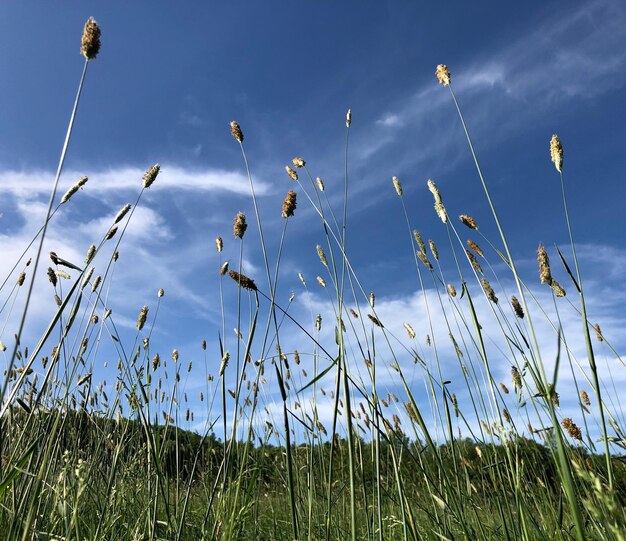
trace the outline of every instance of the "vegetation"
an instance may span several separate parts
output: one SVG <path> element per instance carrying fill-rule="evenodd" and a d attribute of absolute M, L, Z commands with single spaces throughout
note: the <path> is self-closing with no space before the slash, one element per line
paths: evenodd
<path fill-rule="evenodd" d="M 0 399 L 0 525 L 5 539 L 326 539 L 526 539 L 626 539 L 626 469 L 621 452 L 626 446 L 622 413 L 596 363 L 591 331 L 622 367 L 624 363 L 598 325 L 589 323 L 563 180 L 563 147 L 555 135 L 549 151 L 561 181 L 569 250 L 555 249 L 569 281 L 570 297 L 554 277 L 545 246 L 538 249 L 539 278 L 553 297 L 550 310 L 540 299 L 533 284 L 519 274 L 444 64 L 437 67 L 437 78 L 454 103 L 500 238 L 484 237 L 472 216 L 451 217 L 434 181 L 427 181 L 437 215 L 450 238 L 449 252 L 455 264 L 451 271 L 442 268 L 439 248 L 413 228 L 399 178 L 391 178 L 404 216 L 425 313 L 426 344 L 407 321 L 402 329 L 388 328 L 347 253 L 348 221 L 350 110 L 346 118 L 345 166 L 342 208 L 332 205 L 322 179 L 311 174 L 304 159 L 295 157 L 285 171 L 297 187 L 287 193 L 281 210 L 284 223 L 275 261 L 270 259 L 263 228 L 241 127 L 233 120 L 230 133 L 242 150 L 264 261 L 261 276 L 247 277 L 243 264 L 248 223 L 241 212 L 235 216 L 233 231 L 240 255 L 236 266 L 221 260 L 224 240 L 216 238 L 222 286 L 237 291 L 236 306 L 223 306 L 216 370 L 203 367 L 201 390 L 185 387 L 191 364 L 184 365 L 175 349 L 166 361 L 152 347 L 163 290 L 158 291 L 156 309 L 140 308 L 133 343 L 124 343 L 107 304 L 112 275 L 127 226 L 144 193 L 158 178 L 158 164 L 147 170 L 135 204 L 123 207 L 80 265 L 50 253 L 52 266 L 43 271 L 42 248 L 49 222 L 87 181 L 84 177 L 57 202 L 57 188 L 89 64 L 100 51 L 100 31 L 92 19 L 86 24 L 82 47 L 85 63 L 44 224 L 2 284 L 3 316 L 10 320 L 23 290 L 27 290 L 13 347 L 4 346 L 6 369 Z M 323 339 L 321 313 L 311 328 L 280 303 L 279 272 L 289 222 L 304 199 L 316 211 L 324 241 L 317 248 L 321 269 L 316 281 L 328 294 L 335 341 Z M 58 309 L 38 343 L 30 349 L 21 343 L 35 280 L 46 275 L 54 288 Z M 578 359 L 560 317 L 566 312 L 579 318 L 588 358 Z M 562 413 L 559 375 L 568 370 L 578 395 L 576 419 Z M 555 363 L 548 363 L 536 330 L 538 320 L 552 327 L 559 350 Z M 119 358 L 114 385 L 95 381 L 105 350 Z M 451 391 L 443 343 L 452 344 L 464 391 Z M 236 317 L 238 337 L 235 350 L 227 351 L 223 341 L 226 317 Z M 511 371 L 511 382 L 497 382 L 492 362 L 504 354 Z M 386 391 L 380 377 L 389 370 L 399 392 Z M 196 431 L 182 430 L 197 416 L 203 420 Z M 509 283 L 516 289 L 509 303 L 501 298 Z M 469 230 L 487 249 L 461 237 Z M 295 332 L 302 345 L 298 352 L 292 345 Z M 406 331 L 408 342 L 394 334 Z"/>

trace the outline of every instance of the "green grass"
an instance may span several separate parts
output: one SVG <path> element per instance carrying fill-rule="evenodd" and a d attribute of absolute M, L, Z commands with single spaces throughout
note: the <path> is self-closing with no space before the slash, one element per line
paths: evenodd
<path fill-rule="evenodd" d="M 450 246 L 426 245 L 412 223 L 399 179 L 393 181 L 408 234 L 407 248 L 415 260 L 415 287 L 424 295 L 426 342 L 410 325 L 388 329 L 376 308 L 376 299 L 350 260 L 348 248 L 356 232 L 349 227 L 349 121 L 346 125 L 341 212 L 332 207 L 325 188 L 302 160 L 295 159 L 288 173 L 297 186 L 298 206 L 311 205 L 323 241 L 317 248 L 321 266 L 310 270 L 322 290 L 333 313 L 304 321 L 296 317 L 278 280 L 293 214 L 285 212 L 282 233 L 276 240 L 265 236 L 242 132 L 231 124 L 248 175 L 265 276 L 241 277 L 248 239 L 239 217 L 236 233 L 239 257 L 227 274 L 218 241 L 222 321 L 218 351 L 198 350 L 205 360 L 201 390 L 186 387 L 192 364 L 185 366 L 175 353 L 167 360 L 152 349 L 151 340 L 159 334 L 160 293 L 154 307 L 140 309 L 135 339 L 125 342 L 106 308 L 120 244 L 145 190 L 159 178 L 157 165 L 147 171 L 133 207 L 122 210 L 89 250 L 84 269 L 79 264 L 64 289 L 64 261 L 45 271 L 38 267 L 47 226 L 63 207 L 55 206 L 57 185 L 79 103 L 76 99 L 45 223 L 2 284 L 2 316 L 22 321 L 12 349 L 4 347 L 6 364 L 0 424 L 0 527 L 5 539 L 303 539 L 427 539 L 515 540 L 626 539 L 626 468 L 620 451 L 626 447 L 619 401 L 597 369 L 569 212 L 563 185 L 564 225 L 570 237 L 571 262 L 563 249 L 555 252 L 571 281 L 566 288 L 579 294 L 579 305 L 559 297 L 557 283 L 519 274 L 455 95 L 447 83 L 478 172 L 477 193 L 486 196 L 500 238 L 491 240 L 469 222 L 452 219 L 436 186 L 429 182 L 440 227 L 444 229 Z M 25 327 L 33 282 L 47 274 L 59 299 L 57 310 L 38 343 L 29 349 L 19 340 Z M 561 413 L 558 375 L 568 370 L 580 395 L 579 415 L 573 420 Z M 560 326 L 564 314 L 580 317 L 590 368 L 570 348 L 572 330 Z M 113 384 L 95 381 L 95 368 L 103 362 L 104 351 L 119 358 Z M 450 386 L 445 350 L 452 342 L 462 380 Z M 240 337 L 228 352 L 225 337 L 226 321 L 236 320 Z M 505 355 L 512 381 L 498 381 L 493 361 Z M 555 330 L 551 344 L 539 343 L 537 324 Z M 208 419 L 201 434 L 185 430 L 196 416 Z M 543 348 L 559 345 L 555 366 L 546 363 Z M 515 283 L 517 303 L 510 305 L 503 292 L 507 283 Z M 394 395 L 381 382 L 381 373 L 394 375 Z M 551 286 L 549 305 L 540 303 L 539 288 Z M 466 243 L 467 227 L 485 249 Z M 605 335 L 601 346 L 623 363 Z M 322 340 L 322 327 L 333 329 L 335 340 Z M 36 246 L 34 264 L 25 263 L 31 246 Z M 277 246 L 275 260 L 270 259 L 268 246 Z M 601 436 L 597 449 L 590 426 Z M 87 84 L 84 69 L 78 89 Z M 212 369 L 207 359 L 222 359 Z"/>

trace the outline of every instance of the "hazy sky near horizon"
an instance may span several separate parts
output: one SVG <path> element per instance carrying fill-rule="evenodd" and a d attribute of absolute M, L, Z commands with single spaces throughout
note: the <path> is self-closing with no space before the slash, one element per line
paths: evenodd
<path fill-rule="evenodd" d="M 565 148 L 564 172 L 591 320 L 599 322 L 619 354 L 625 349 L 626 201 L 625 168 L 626 4 L 616 0 L 523 3 L 461 2 L 434 3 L 353 1 L 339 2 L 95 2 L 3 2 L 0 6 L 0 227 L 2 280 L 41 224 L 81 71 L 80 38 L 85 20 L 92 15 L 102 28 L 102 50 L 90 63 L 58 196 L 83 175 L 90 177 L 86 187 L 51 222 L 44 254 L 52 250 L 70 261 L 82 261 L 89 245 L 103 236 L 121 205 L 135 202 L 145 170 L 158 161 L 163 172 L 141 200 L 120 247 L 120 258 L 107 299 L 121 333 L 133 343 L 138 309 L 146 303 L 155 314 L 157 288 L 166 289 L 151 340 L 164 358 L 176 347 L 183 363 L 194 360 L 188 389 L 204 389 L 204 359 L 217 373 L 221 321 L 219 265 L 213 239 L 220 234 L 226 244 L 222 258 L 236 267 L 240 242 L 232 236 L 232 221 L 238 210 L 247 213 L 249 225 L 243 252 L 244 270 L 267 292 L 267 283 L 246 172 L 239 147 L 228 131 L 233 118 L 242 126 L 273 270 L 284 222 L 279 213 L 287 189 L 299 191 L 296 215 L 289 222 L 280 266 L 278 302 L 286 306 L 293 291 L 292 314 L 311 330 L 315 313 L 324 313 L 322 343 L 333 346 L 332 295 L 317 286 L 315 276 L 325 276 L 314 248 L 326 240 L 317 214 L 284 169 L 294 156 L 303 156 L 312 175 L 323 177 L 330 204 L 340 216 L 344 188 L 345 114 L 352 111 L 349 145 L 348 256 L 366 291 L 375 291 L 379 313 L 387 328 L 406 344 L 402 323 L 409 320 L 425 348 L 424 301 L 400 204 L 390 178 L 400 178 L 411 225 L 438 243 L 450 281 L 458 283 L 446 230 L 435 214 L 425 180 L 435 179 L 451 217 L 466 213 L 477 218 L 484 236 L 501 245 L 449 92 L 433 76 L 437 63 L 447 64 L 494 201 L 523 276 L 555 317 L 548 288 L 538 283 L 535 252 L 540 241 L 549 248 L 556 274 L 576 306 L 576 294 L 556 255 L 555 243 L 570 257 L 559 179 L 549 156 L 549 138 L 557 132 Z M 53 311 L 46 257 L 38 277 L 25 341 L 35 341 Z M 229 310 L 224 340 L 229 351 L 237 349 L 233 328 L 236 288 L 225 281 L 222 292 Z M 571 351 L 585 364 L 578 324 L 568 303 L 561 317 L 572 328 Z M 502 282 L 495 289 L 504 304 L 514 284 L 496 255 L 489 258 Z M 626 372 L 613 353 L 600 347 L 599 356 L 616 368 L 610 384 L 626 382 Z M 313 351 L 305 336 L 286 326 L 286 347 Z M 509 364 L 496 337 L 496 378 L 509 381 Z M 3 342 L 10 344 L 16 317 L 2 314 Z M 541 334 L 546 352 L 556 352 L 556 336 L 548 324 Z M 94 368 L 100 378 L 114 380 L 114 360 Z M 442 319 L 441 352 L 453 355 Z M 276 387 L 266 392 L 269 405 L 278 397 Z M 388 388 L 397 394 L 393 373 L 388 373 Z M 439 302 L 431 283 L 425 296 Z M 572 383 L 564 373 L 562 396 Z M 308 291 L 297 278 L 298 271 L 306 276 Z M 207 339 L 207 352 L 200 351 L 200 340 Z M 15 314 L 25 298 L 17 296 Z"/>

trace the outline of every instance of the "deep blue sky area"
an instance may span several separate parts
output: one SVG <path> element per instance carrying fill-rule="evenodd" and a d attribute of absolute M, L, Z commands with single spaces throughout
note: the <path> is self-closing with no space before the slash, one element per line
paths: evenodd
<path fill-rule="evenodd" d="M 549 139 L 556 132 L 565 146 L 564 173 L 573 228 L 590 297 L 590 317 L 606 320 L 606 329 L 620 330 L 625 320 L 619 312 L 626 261 L 626 121 L 626 3 L 616 0 L 534 2 L 426 2 L 353 0 L 342 2 L 147 2 L 1 2 L 0 7 L 0 239 L 10 249 L 1 267 L 4 276 L 38 226 L 58 159 L 83 64 L 79 51 L 83 24 L 92 15 L 102 28 L 102 50 L 89 65 L 60 191 L 84 174 L 90 177 L 79 204 L 67 208 L 51 230 L 47 247 L 80 258 L 88 245 L 104 233 L 120 205 L 135 200 L 142 172 L 158 161 L 164 174 L 143 198 L 122 251 L 111 299 L 118 302 L 120 328 L 132 333 L 138 307 L 154 302 L 157 287 L 166 288 L 157 343 L 193 358 L 203 337 L 214 347 L 221 324 L 215 235 L 225 237 L 225 259 L 236 262 L 240 251 L 231 226 L 236 211 L 245 211 L 250 223 L 243 266 L 262 285 L 265 274 L 242 154 L 228 131 L 234 118 L 242 125 L 271 258 L 274 265 L 283 224 L 279 211 L 286 190 L 299 191 L 298 207 L 285 239 L 280 276 L 282 303 L 295 291 L 294 314 L 307 319 L 311 310 L 322 309 L 329 296 L 316 285 L 315 275 L 323 275 L 314 246 L 326 241 L 317 214 L 283 169 L 295 155 L 304 157 L 312 175 L 323 177 L 330 203 L 340 216 L 343 195 L 347 108 L 352 109 L 349 148 L 348 254 L 366 289 L 375 291 L 383 312 L 403 314 L 396 303 L 414 297 L 420 289 L 402 208 L 391 182 L 392 175 L 400 177 L 411 225 L 438 243 L 450 281 L 455 273 L 446 230 L 437 218 L 425 180 L 436 180 L 451 218 L 466 212 L 477 219 L 486 238 L 501 246 L 450 92 L 434 78 L 436 64 L 447 64 L 485 176 L 522 274 L 538 288 L 535 249 L 543 241 L 557 264 L 554 243 L 569 249 L 558 175 L 549 157 Z M 43 325 L 48 301 L 37 298 L 32 317 Z M 491 260 L 507 289 L 512 282 L 496 256 Z M 310 292 L 304 293 L 296 273 L 304 272 Z M 236 299 L 232 288 L 225 289 L 227 303 Z"/>

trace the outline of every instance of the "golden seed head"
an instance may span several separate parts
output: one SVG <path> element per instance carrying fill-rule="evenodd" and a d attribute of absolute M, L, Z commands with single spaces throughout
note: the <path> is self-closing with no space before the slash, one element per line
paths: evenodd
<path fill-rule="evenodd" d="M 598 323 L 597 322 L 594 326 L 594 331 L 595 329 L 597 339 L 599 342 L 603 342 L 604 340 L 604 338 L 602 334 L 601 329 Z"/>
<path fill-rule="evenodd" d="M 550 287 L 552 288 L 555 293 L 557 297 L 564 297 L 566 296 L 566 292 L 562 286 L 554 279 L 551 280 Z"/>
<path fill-rule="evenodd" d="M 119 226 L 115 225 L 107 232 L 105 239 L 108 240 L 112 239 L 115 235 L 117 233 L 118 227 Z"/>
<path fill-rule="evenodd" d="M 512 378 L 514 385 L 516 389 L 521 389 L 522 387 L 522 378 L 520 373 L 516 366 L 512 366 L 511 371 Z"/>
<path fill-rule="evenodd" d="M 455 287 L 451 284 L 448 284 L 447 287 L 448 292 L 451 297 L 456 297 L 457 292 L 456 291 Z"/>
<path fill-rule="evenodd" d="M 484 257 L 484 253 L 480 247 L 472 240 L 468 238 L 467 243 L 470 249 L 471 249 L 478 255 L 482 257 Z"/>
<path fill-rule="evenodd" d="M 223 240 L 221 236 L 217 236 L 215 240 L 216 248 L 217 252 L 220 253 L 222 252 L 223 248 Z"/>
<path fill-rule="evenodd" d="M 511 303 L 513 308 L 516 315 L 519 319 L 523 319 L 524 317 L 524 312 L 520 303 L 518 299 L 514 296 L 512 296 L 511 299 Z"/>
<path fill-rule="evenodd" d="M 509 390 L 507 386 L 503 383 L 500 383 L 500 386 L 502 390 L 505 394 L 509 394 Z"/>
<path fill-rule="evenodd" d="M 153 184 L 157 177 L 160 171 L 160 166 L 158 163 L 150 167 L 143 176 L 143 188 L 149 188 Z"/>
<path fill-rule="evenodd" d="M 295 191 L 289 190 L 284 200 L 282 207 L 282 217 L 287 218 L 293 216 L 297 205 L 297 195 Z"/>
<path fill-rule="evenodd" d="M 414 339 L 416 335 L 416 334 L 411 325 L 410 324 L 405 322 L 404 324 L 403 324 L 408 334 L 409 338 Z"/>
<path fill-rule="evenodd" d="M 300 271 L 298 274 L 298 277 L 302 284 L 306 287 L 306 281 L 304 276 Z"/>
<path fill-rule="evenodd" d="M 373 309 L 375 306 L 375 296 L 374 292 L 370 292 L 369 299 L 369 303 L 371 308 Z"/>
<path fill-rule="evenodd" d="M 419 251 L 418 250 L 417 255 L 422 262 L 430 271 L 434 268 L 428 259 L 427 255 L 423 252 Z"/>
<path fill-rule="evenodd" d="M 158 298 L 160 298 L 164 296 L 164 290 L 163 288 L 159 288 L 157 294 Z"/>
<path fill-rule="evenodd" d="M 437 187 L 433 180 L 429 179 L 427 183 L 429 189 L 433 195 L 435 201 L 434 208 L 437 214 L 444 224 L 447 223 L 447 214 L 444 206 L 442 200 L 441 196 Z"/>
<path fill-rule="evenodd" d="M 483 273 L 482 267 L 481 267 L 473 253 L 466 249 L 465 252 L 471 264 L 475 271 L 481 274 Z"/>
<path fill-rule="evenodd" d="M 63 196 L 61 200 L 61 204 L 65 203 L 81 188 L 85 185 L 88 180 L 88 176 L 85 176 L 80 179 L 71 187 L 68 190 Z"/>
<path fill-rule="evenodd" d="M 235 140 L 236 140 L 240 143 L 242 143 L 244 139 L 244 135 L 243 134 L 240 126 L 238 122 L 234 120 L 230 122 L 230 129 L 231 133 Z"/>
<path fill-rule="evenodd" d="M 349 128 L 351 124 L 352 115 L 351 110 L 352 109 L 348 109 L 346 116 L 346 127 Z"/>
<path fill-rule="evenodd" d="M 416 241 L 419 247 L 421 252 L 426 255 L 426 248 L 422 238 L 421 235 L 418 230 L 414 229 L 413 232 Z"/>
<path fill-rule="evenodd" d="M 230 263 L 226 262 L 224 263 L 223 263 L 220 269 L 220 275 L 224 276 L 228 271 L 229 269 L 229 264 Z"/>
<path fill-rule="evenodd" d="M 437 248 L 435 243 L 432 239 L 428 241 L 430 249 L 435 260 L 439 260 L 439 256 Z"/>
<path fill-rule="evenodd" d="M 325 187 L 324 184 L 323 180 L 319 177 L 317 177 L 316 180 L 318 187 L 321 192 L 324 192 Z"/>
<path fill-rule="evenodd" d="M 179 354 L 177 350 L 178 349 L 173 349 L 171 357 L 174 362 L 177 362 L 179 358 Z"/>
<path fill-rule="evenodd" d="M 539 267 L 541 283 L 547 284 L 551 284 L 552 280 L 551 272 L 548 255 L 546 250 L 544 246 L 540 243 L 537 253 L 537 259 Z"/>
<path fill-rule="evenodd" d="M 294 157 L 292 160 L 293 165 L 297 168 L 301 168 L 305 166 L 306 163 L 304 159 L 300 157 Z"/>
<path fill-rule="evenodd" d="M 87 285 L 91 279 L 92 276 L 95 270 L 95 269 L 92 265 L 85 274 L 81 286 L 84 289 Z"/>
<path fill-rule="evenodd" d="M 140 332 L 142 330 L 146 321 L 148 312 L 148 306 L 144 305 L 141 309 L 138 317 L 137 324 L 137 328 Z"/>
<path fill-rule="evenodd" d="M 224 372 L 227 367 L 230 357 L 229 353 L 225 352 L 221 360 L 219 372 L 219 377 L 223 376 Z"/>
<path fill-rule="evenodd" d="M 23 285 L 25 280 L 26 274 L 25 272 L 21 272 L 19 276 L 18 277 L 17 284 L 18 286 L 22 286 Z"/>
<path fill-rule="evenodd" d="M 242 239 L 247 229 L 247 226 L 245 214 L 241 212 L 238 212 L 234 220 L 233 227 L 234 236 L 238 238 Z"/>
<path fill-rule="evenodd" d="M 440 84 L 444 86 L 449 86 L 451 82 L 451 75 L 446 65 L 444 64 L 439 64 L 436 69 L 435 74 Z"/>
<path fill-rule="evenodd" d="M 324 279 L 322 277 L 318 276 L 317 275 L 317 279 L 316 277 L 318 284 L 322 287 L 326 287 L 326 283 Z"/>
<path fill-rule="evenodd" d="M 564 418 L 560 425 L 564 428 L 571 438 L 577 440 L 582 441 L 582 434 L 580 428 L 573 422 L 571 418 Z"/>
<path fill-rule="evenodd" d="M 292 180 L 296 181 L 298 180 L 298 176 L 297 174 L 290 166 L 286 165 L 285 168 L 286 171 L 288 175 Z"/>
<path fill-rule="evenodd" d="M 486 278 L 482 278 L 481 284 L 489 300 L 496 304 L 498 303 L 498 299 L 495 294 L 490 284 Z"/>
<path fill-rule="evenodd" d="M 479 229 L 476 222 L 472 217 L 471 217 L 467 215 L 463 214 L 459 216 L 459 218 L 463 224 L 469 228 L 476 230 L 478 230 Z"/>
<path fill-rule="evenodd" d="M 100 49 L 101 44 L 100 40 L 101 32 L 99 27 L 94 19 L 90 17 L 85 24 L 81 42 L 81 47 L 80 52 L 88 61 L 96 57 Z"/>
<path fill-rule="evenodd" d="M 563 148 L 559 138 L 555 133 L 550 140 L 550 150 L 551 160 L 555 165 L 558 172 L 562 172 L 563 160 Z"/>
<path fill-rule="evenodd" d="M 237 272 L 233 270 L 229 270 L 228 274 L 231 278 L 239 284 L 239 286 L 249 290 L 257 291 L 257 287 L 253 280 L 244 275 Z"/>
<path fill-rule="evenodd" d="M 580 396 L 582 401 L 584 405 L 589 406 L 590 406 L 590 400 L 588 395 L 586 391 L 582 390 L 580 392 Z"/>
<path fill-rule="evenodd" d="M 102 280 L 102 277 L 99 275 L 97 275 L 92 284 L 92 286 L 91 291 L 94 292 L 96 291 L 100 284 Z M 105 314 L 105 318 L 106 320 L 106 316 Z"/>
<path fill-rule="evenodd" d="M 115 224 L 119 223 L 130 210 L 131 209 L 131 205 L 130 204 L 126 204 L 120 209 L 115 217 L 114 221 L 114 225 Z"/>
<path fill-rule="evenodd" d="M 458 357 L 461 358 L 463 357 L 463 354 L 460 348 L 459 347 L 457 342 L 455 338 L 452 333 L 449 333 L 449 336 L 455 349 L 455 351 Z"/>
<path fill-rule="evenodd" d="M 397 193 L 400 198 L 403 194 L 403 191 L 402 186 L 399 180 L 396 176 L 393 176 L 392 179 L 393 184 L 395 189 Z"/>
<path fill-rule="evenodd" d="M 319 258 L 322 264 L 326 267 L 328 267 L 328 264 L 327 259 L 323 250 L 321 246 L 319 244 L 317 245 L 316 246 L 316 250 Z"/>

